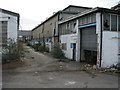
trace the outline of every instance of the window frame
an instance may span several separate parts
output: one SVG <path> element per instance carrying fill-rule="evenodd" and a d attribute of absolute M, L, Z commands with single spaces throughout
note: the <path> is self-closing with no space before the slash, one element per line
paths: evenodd
<path fill-rule="evenodd" d="M 117 20 L 118 24 L 117 25 L 118 29 L 117 29 L 119 33 L 120 31 L 120 15 L 116 16 L 119 18 Z"/>
<path fill-rule="evenodd" d="M 118 15 L 116 14 L 110 14 L 110 31 L 111 31 L 115 32 L 118 31 Z M 112 16 L 116 16 L 116 30 L 112 30 L 112 25 L 113 27 L 112 22 Z"/>
<path fill-rule="evenodd" d="M 103 24 L 102 27 L 103 25 L 103 30 L 106 31 L 111 31 L 111 14 L 109 13 L 105 13 L 103 14 L 103 18 L 102 22 L 103 20 Z M 105 18 L 105 14 L 109 15 L 109 17 L 108 21 L 109 19 L 108 24 L 109 25 L 108 30 L 105 26 L 105 20 L 108 18 Z M 108 16 L 107 15 L 107 17 L 108 17 Z"/>

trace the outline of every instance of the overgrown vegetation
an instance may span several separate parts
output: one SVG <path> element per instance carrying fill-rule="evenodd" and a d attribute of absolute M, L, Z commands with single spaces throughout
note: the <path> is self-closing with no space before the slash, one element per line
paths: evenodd
<path fill-rule="evenodd" d="M 60 49 L 60 45 L 56 45 L 54 46 L 53 47 L 51 53 L 51 55 L 55 58 L 61 59 L 65 59 L 65 56 L 61 48 Z M 37 44 L 35 44 L 31 47 L 35 49 L 35 51 L 44 52 L 50 52 L 49 48 L 45 46 L 47 45 L 39 43 Z"/>
<path fill-rule="evenodd" d="M 119 63 L 115 65 L 113 65 L 109 68 L 114 68 L 120 70 L 120 63 Z"/>
<path fill-rule="evenodd" d="M 19 59 L 24 56 L 24 54 L 23 43 L 19 41 L 17 42 L 19 43 L 14 42 L 13 40 L 9 40 L 6 45 L 5 44 L 2 48 L 2 63 L 4 64 L 10 62 L 17 61 L 21 60 Z"/>
<path fill-rule="evenodd" d="M 55 45 L 52 49 L 51 53 L 53 57 L 61 59 L 64 59 L 65 57 L 65 56 L 61 48 L 60 49 L 60 45 Z"/>
<path fill-rule="evenodd" d="M 41 44 L 35 44 L 31 47 L 35 49 L 35 51 L 40 51 L 38 49 L 40 45 L 41 47 Z"/>
<path fill-rule="evenodd" d="M 43 46 L 40 42 L 39 44 L 36 44 L 32 46 L 35 50 L 35 51 L 44 52 L 49 52 L 49 48 L 44 45 Z"/>

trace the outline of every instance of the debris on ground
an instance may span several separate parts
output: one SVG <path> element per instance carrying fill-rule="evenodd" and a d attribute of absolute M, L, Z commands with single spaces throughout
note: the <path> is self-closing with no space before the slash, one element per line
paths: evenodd
<path fill-rule="evenodd" d="M 34 59 L 33 55 L 31 58 L 32 59 Z"/>
<path fill-rule="evenodd" d="M 70 60 L 66 59 L 59 59 L 58 62 L 70 62 Z"/>
<path fill-rule="evenodd" d="M 94 71 L 92 70 L 99 71 L 101 73 L 107 73 L 111 74 L 115 73 L 120 74 L 120 70 L 112 67 L 106 68 L 98 68 L 97 65 L 84 64 L 86 65 L 82 65 L 83 70 L 90 71 L 90 70 Z"/>
<path fill-rule="evenodd" d="M 118 69 L 112 68 L 108 68 L 104 69 L 100 69 L 102 70 L 99 72 L 104 72 L 102 73 L 107 72 L 118 72 L 119 71 L 120 72 Z"/>
<path fill-rule="evenodd" d="M 49 77 L 49 80 L 53 80 L 53 78 L 51 77 Z"/>
<path fill-rule="evenodd" d="M 83 67 L 83 68 L 87 70 L 98 70 L 98 67 L 95 65 L 86 64 L 81 66 Z"/>
<path fill-rule="evenodd" d="M 62 68 L 62 66 L 59 67 Z"/>
<path fill-rule="evenodd" d="M 73 81 L 68 81 L 68 82 L 64 84 L 66 85 L 73 85 L 77 82 Z"/>
<path fill-rule="evenodd" d="M 26 50 L 26 51 L 24 52 L 29 53 L 31 52 Z"/>

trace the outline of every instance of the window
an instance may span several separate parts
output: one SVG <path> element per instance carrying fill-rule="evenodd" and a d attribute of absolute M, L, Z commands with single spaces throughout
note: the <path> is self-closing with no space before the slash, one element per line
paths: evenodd
<path fill-rule="evenodd" d="M 89 23 L 87 21 L 87 15 L 84 19 L 84 24 L 85 24 Z"/>
<path fill-rule="evenodd" d="M 7 21 L 3 21 L 1 22 L 0 23 L 0 27 L 2 28 L 2 32 L 0 32 L 2 36 L 1 35 L 0 37 L 2 37 L 2 43 L 5 43 L 3 44 L 7 43 Z"/>
<path fill-rule="evenodd" d="M 88 18 L 88 23 L 91 23 L 91 15 L 89 15 Z"/>
<path fill-rule="evenodd" d="M 92 14 L 91 17 L 91 23 L 97 22 L 96 21 L 96 14 Z"/>
<path fill-rule="evenodd" d="M 80 25 L 82 25 L 82 19 L 79 20 Z"/>
<path fill-rule="evenodd" d="M 63 13 L 60 13 L 59 16 L 59 20 L 62 20 L 63 18 Z"/>
<path fill-rule="evenodd" d="M 79 21 L 79 25 L 83 25 L 91 23 L 95 23 L 96 21 L 96 14 L 90 14 L 92 15 L 88 15 L 80 18 Z"/>
<path fill-rule="evenodd" d="M 62 48 L 63 50 L 67 50 L 67 44 L 66 43 L 62 43 Z"/>
<path fill-rule="evenodd" d="M 103 20 L 104 30 L 110 30 L 110 15 L 105 13 L 103 17 L 104 17 Z"/>
<path fill-rule="evenodd" d="M 68 22 L 66 25 L 66 29 L 69 29 L 70 25 Z"/>
<path fill-rule="evenodd" d="M 84 18 L 81 20 L 83 20 L 82 24 L 84 25 L 86 20 L 86 17 L 82 17 Z"/>
<path fill-rule="evenodd" d="M 74 23 L 73 25 L 74 29 L 76 27 L 76 23 Z"/>
<path fill-rule="evenodd" d="M 118 31 L 120 31 L 120 16 L 118 16 Z"/>
<path fill-rule="evenodd" d="M 111 15 L 111 31 L 117 31 L 117 16 L 115 15 Z"/>

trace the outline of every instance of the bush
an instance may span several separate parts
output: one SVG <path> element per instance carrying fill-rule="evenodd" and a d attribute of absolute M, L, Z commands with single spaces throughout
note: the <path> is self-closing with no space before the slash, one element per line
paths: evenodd
<path fill-rule="evenodd" d="M 5 63 L 21 60 L 19 59 L 24 56 L 24 53 L 23 46 L 22 42 L 15 43 L 14 41 L 10 40 L 7 44 L 2 47 L 2 61 L 3 65 Z"/>
<path fill-rule="evenodd" d="M 39 51 L 39 46 L 41 46 L 41 44 L 36 44 L 32 46 L 35 50 L 35 51 Z"/>
<path fill-rule="evenodd" d="M 44 45 L 40 44 L 36 44 L 32 46 L 35 50 L 35 51 L 44 52 L 49 52 L 49 48 Z"/>
<path fill-rule="evenodd" d="M 109 68 L 114 68 L 120 70 L 120 63 L 119 63 L 115 65 L 113 65 Z"/>
<path fill-rule="evenodd" d="M 41 45 L 38 47 L 38 51 L 43 52 L 45 51 L 45 47 Z"/>
<path fill-rule="evenodd" d="M 61 48 L 60 49 L 60 45 L 55 45 L 52 50 L 51 52 L 52 56 L 56 58 L 63 59 L 65 58 L 65 56 Z"/>

